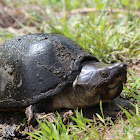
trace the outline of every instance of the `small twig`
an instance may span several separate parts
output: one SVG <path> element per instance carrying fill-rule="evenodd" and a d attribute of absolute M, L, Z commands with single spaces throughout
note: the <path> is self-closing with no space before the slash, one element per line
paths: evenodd
<path fill-rule="evenodd" d="M 87 14 L 85 13 L 96 12 L 100 12 L 102 11 L 95 8 L 85 8 L 83 9 L 77 9 L 69 11 L 68 13 L 75 14 L 80 13 L 81 14 L 85 14 L 83 13 Z M 121 9 L 110 9 L 106 11 L 109 13 L 126 13 L 124 14 L 128 13 L 140 16 L 140 11 L 127 10 Z"/>

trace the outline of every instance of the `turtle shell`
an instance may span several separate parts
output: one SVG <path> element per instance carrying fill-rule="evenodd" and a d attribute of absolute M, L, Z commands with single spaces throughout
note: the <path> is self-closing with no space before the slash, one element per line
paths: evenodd
<path fill-rule="evenodd" d="M 0 63 L 0 109 L 18 109 L 23 108 L 31 104 L 34 104 L 60 93 L 63 89 L 67 87 L 67 85 L 72 85 L 76 77 L 79 73 L 83 63 L 87 61 L 99 61 L 80 46 L 68 38 L 60 35 L 54 34 L 30 34 L 22 36 L 18 37 L 15 37 L 7 41 L 6 41 L 4 45 L 0 46 L 0 58 L 1 56 Z"/>

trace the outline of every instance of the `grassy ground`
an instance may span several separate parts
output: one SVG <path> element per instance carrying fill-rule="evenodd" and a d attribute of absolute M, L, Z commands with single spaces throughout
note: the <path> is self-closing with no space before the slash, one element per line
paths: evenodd
<path fill-rule="evenodd" d="M 132 97 L 136 99 L 134 106 L 136 111 L 135 113 L 126 111 L 122 108 L 126 115 L 129 125 L 122 119 L 119 121 L 123 128 L 121 134 L 117 129 L 113 122 L 110 119 L 110 122 L 116 131 L 116 139 L 139 139 L 140 135 L 140 115 L 139 117 L 140 109 L 140 91 L 139 93 L 140 87 L 140 61 L 139 63 L 140 57 L 140 0 L 84 0 L 60 0 L 62 1 L 54 0 L 39 0 L 41 1 L 34 0 L 18 1 L 6 0 L 1 2 L 2 7 L 7 7 L 3 9 L 3 13 L 0 23 L 0 44 L 9 38 L 27 33 L 31 33 L 42 32 L 50 33 L 50 32 L 62 34 L 74 40 L 90 52 L 101 61 L 109 63 L 120 61 L 127 63 L 130 69 L 128 75 L 128 82 L 123 91 L 123 96 Z M 97 115 L 103 125 L 99 127 L 97 127 L 96 123 L 89 120 L 83 117 L 82 113 L 79 114 L 76 110 L 76 117 L 71 117 L 75 125 L 64 125 L 60 117 L 56 120 L 55 124 L 50 123 L 47 121 L 48 126 L 44 123 L 39 122 L 41 127 L 41 131 L 36 131 L 36 134 L 31 136 L 37 139 L 46 139 L 44 138 L 60 140 L 61 139 L 106 139 L 106 134 L 107 126 L 104 119 L 103 112 L 102 116 Z M 102 133 L 98 133 L 100 129 L 102 129 Z M 101 106 L 101 113 L 103 111 Z"/>

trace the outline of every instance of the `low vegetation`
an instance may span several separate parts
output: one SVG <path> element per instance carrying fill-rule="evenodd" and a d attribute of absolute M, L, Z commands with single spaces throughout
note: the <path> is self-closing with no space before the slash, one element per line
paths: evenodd
<path fill-rule="evenodd" d="M 10 38 L 19 34 L 18 30 L 22 28 L 21 34 L 30 33 L 43 32 L 50 33 L 50 32 L 62 34 L 70 38 L 78 43 L 91 53 L 101 61 L 108 63 L 112 63 L 118 61 L 122 61 L 128 64 L 129 67 L 127 84 L 124 86 L 123 95 L 129 99 L 131 98 L 135 99 L 133 105 L 136 111 L 127 110 L 121 107 L 120 107 L 125 114 L 126 118 L 124 119 L 122 118 L 117 120 L 122 126 L 121 133 L 116 127 L 116 123 L 110 119 L 110 122 L 115 131 L 114 135 L 116 139 L 125 140 L 129 140 L 134 139 L 139 140 L 140 136 L 140 82 L 139 73 L 132 69 L 131 64 L 135 65 L 135 62 L 139 62 L 140 56 L 140 1 L 138 0 L 84 0 L 60 0 L 62 1 L 54 0 L 41 0 L 39 1 L 35 0 L 19 1 L 5 0 L 4 2 L 10 7 L 15 7 L 18 9 L 23 9 L 22 13 L 25 15 L 28 20 L 26 22 L 18 19 L 15 15 L 11 16 L 19 27 L 15 31 L 15 27 L 11 28 L 5 28 L 1 29 L 0 37 L 1 35 L 0 41 L 4 41 L 8 38 Z M 79 140 L 79 139 L 90 140 L 97 139 L 102 140 L 107 138 L 106 132 L 108 128 L 106 124 L 102 107 L 102 103 L 100 103 L 100 109 L 102 115 L 96 114 L 96 118 L 97 116 L 101 122 L 100 125 L 97 124 L 96 119 L 92 120 L 83 117 L 82 110 L 79 114 L 78 110 L 75 111 L 76 116 L 71 118 L 72 121 L 66 124 L 64 124 L 59 114 L 58 115 L 58 119 L 55 120 L 55 123 L 51 123 L 46 120 L 44 122 L 38 121 L 40 125 L 41 129 L 40 131 L 34 129 L 34 133 L 27 133 L 35 139 L 41 140 L 46 138 L 50 140 L 72 140 L 70 139 Z M 140 71 L 140 68 L 137 69 Z"/>

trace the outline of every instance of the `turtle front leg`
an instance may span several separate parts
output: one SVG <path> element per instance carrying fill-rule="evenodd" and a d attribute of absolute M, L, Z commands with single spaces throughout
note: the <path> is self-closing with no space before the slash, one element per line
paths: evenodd
<path fill-rule="evenodd" d="M 29 106 L 25 109 L 25 113 L 27 117 L 28 121 L 28 125 L 30 125 L 33 118 L 34 118 L 33 107 L 31 104 L 30 106 Z"/>

